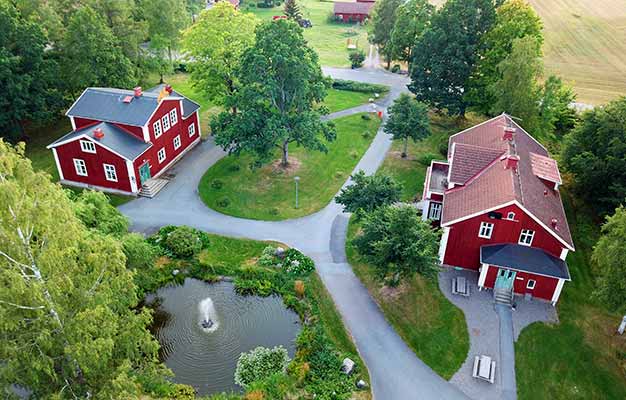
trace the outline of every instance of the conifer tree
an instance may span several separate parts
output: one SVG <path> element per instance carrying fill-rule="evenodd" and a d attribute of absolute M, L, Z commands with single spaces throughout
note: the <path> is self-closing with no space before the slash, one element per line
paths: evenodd
<path fill-rule="evenodd" d="M 288 18 L 293 20 L 299 23 L 302 19 L 302 15 L 298 5 L 297 6 L 296 0 L 286 0 L 285 2 L 284 9 L 284 13 Z"/>

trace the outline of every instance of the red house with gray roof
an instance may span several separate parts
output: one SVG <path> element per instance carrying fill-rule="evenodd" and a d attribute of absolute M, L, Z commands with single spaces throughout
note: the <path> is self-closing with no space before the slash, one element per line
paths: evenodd
<path fill-rule="evenodd" d="M 65 114 L 70 118 L 73 130 L 47 146 L 53 153 L 61 183 L 74 186 L 88 188 L 126 195 L 151 195 L 167 182 L 157 178 L 200 141 L 199 110 L 200 106 L 174 90 L 168 85 L 159 85 L 145 92 L 140 87 L 130 90 L 107 88 L 87 88 Z"/>
<path fill-rule="evenodd" d="M 554 305 L 558 300 L 565 282 L 572 280 L 565 260 L 569 251 L 575 250 L 558 187 L 562 183 L 556 160 L 550 158 L 547 150 L 508 115 L 504 114 L 449 137 L 448 161 L 433 161 L 427 171 L 422 199 L 423 217 L 440 225 L 443 231 L 439 253 L 441 264 L 478 271 L 478 287 L 494 289 L 496 293 L 511 295 L 516 294 L 548 300 Z"/>

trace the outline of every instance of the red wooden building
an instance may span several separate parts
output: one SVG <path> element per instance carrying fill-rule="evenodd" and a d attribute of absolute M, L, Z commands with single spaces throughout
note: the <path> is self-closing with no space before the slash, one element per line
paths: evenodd
<path fill-rule="evenodd" d="M 556 304 L 565 282 L 571 280 L 565 259 L 569 251 L 575 251 L 559 191 L 561 179 L 556 160 L 550 158 L 546 149 L 508 116 L 504 114 L 450 137 L 447 162 L 433 161 L 427 171 L 423 195 L 423 217 L 441 225 L 443 231 L 440 248 L 440 261 L 445 265 L 474 270 L 479 273 L 478 284 L 480 288 L 493 288 L 500 292 L 536 297 Z"/>
<path fill-rule="evenodd" d="M 69 185 L 128 195 L 138 195 L 150 180 L 162 174 L 200 141 L 199 105 L 176 92 L 168 85 L 160 85 L 144 93 L 139 87 L 132 90 L 105 88 L 87 88 L 65 114 L 70 118 L 73 130 L 48 146 L 53 152 L 61 183 Z"/>
<path fill-rule="evenodd" d="M 376 0 L 358 0 L 355 2 L 334 2 L 333 14 L 344 22 L 362 22 L 368 18 Z"/>

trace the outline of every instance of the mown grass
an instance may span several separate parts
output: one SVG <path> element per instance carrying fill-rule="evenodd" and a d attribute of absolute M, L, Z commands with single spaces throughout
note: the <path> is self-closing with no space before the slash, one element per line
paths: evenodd
<path fill-rule="evenodd" d="M 352 91 L 333 89 L 332 88 L 327 90 L 327 95 L 324 101 L 324 105 L 328 108 L 330 113 L 332 113 L 343 110 L 359 106 L 367 103 L 370 97 L 373 97 L 373 94 Z"/>
<path fill-rule="evenodd" d="M 441 292 L 436 281 L 427 280 L 418 274 L 404 281 L 398 288 L 392 289 L 384 286 L 376 275 L 374 267 L 368 264 L 358 253 L 350 241 L 358 235 L 359 225 L 353 216 L 350 221 L 346 246 L 347 257 L 355 273 L 369 290 L 370 294 L 381 308 L 386 318 L 398 333 L 419 358 L 445 379 L 450 379 L 466 359 L 469 348 L 469 337 L 464 315 L 461 310 L 452 304 Z"/>
<path fill-rule="evenodd" d="M 294 145 L 290 146 L 291 168 L 286 170 L 278 166 L 279 153 L 276 154 L 276 161 L 260 168 L 250 169 L 253 159 L 250 155 L 228 156 L 219 161 L 206 172 L 199 185 L 200 197 L 209 207 L 226 214 L 245 218 L 269 220 L 279 220 L 307 215 L 319 210 L 328 204 L 348 177 L 369 146 L 376 133 L 380 123 L 377 118 L 363 119 L 362 113 L 334 120 L 337 131 L 337 140 L 328 144 L 328 153 L 308 150 Z M 295 176 L 300 176 L 299 191 L 299 207 L 295 208 Z"/>
<path fill-rule="evenodd" d="M 319 55 L 321 66 L 349 67 L 347 44 L 348 40 L 367 53 L 369 49 L 365 27 L 353 24 L 333 23 L 328 21 L 328 15 L 333 11 L 333 1 L 301 0 L 297 2 L 304 17 L 312 21 L 313 27 L 304 30 L 304 36 L 312 48 L 316 50 Z M 270 9 L 256 8 L 253 3 L 248 6 L 244 4 L 242 10 L 255 14 L 263 21 L 268 21 L 274 16 L 283 14 L 283 5 Z"/>

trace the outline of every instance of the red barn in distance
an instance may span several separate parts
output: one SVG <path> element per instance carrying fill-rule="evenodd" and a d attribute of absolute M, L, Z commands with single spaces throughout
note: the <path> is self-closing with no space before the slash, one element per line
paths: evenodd
<path fill-rule="evenodd" d="M 65 114 L 70 118 L 73 130 L 48 146 L 53 152 L 61 183 L 68 185 L 127 195 L 151 195 L 167 182 L 155 179 L 161 175 L 188 151 L 200 142 L 199 105 L 173 90 L 169 85 L 160 85 L 144 93 L 140 87 L 130 90 L 107 88 L 87 88 Z"/>
<path fill-rule="evenodd" d="M 565 260 L 569 251 L 575 251 L 559 191 L 562 182 L 556 161 L 550 157 L 546 149 L 507 115 L 504 114 L 449 137 L 448 161 L 433 161 L 427 171 L 422 199 L 423 218 L 440 225 L 443 231 L 439 253 L 441 264 L 477 271 L 479 288 L 491 288 L 499 294 L 505 294 L 512 299 L 514 293 L 550 301 L 554 306 L 558 300 L 565 282 L 572 280 Z"/>
<path fill-rule="evenodd" d="M 344 22 L 362 22 L 369 17 L 371 10 L 375 4 L 375 0 L 358 0 L 355 2 L 334 2 L 334 8 L 333 12 L 336 17 Z"/>

